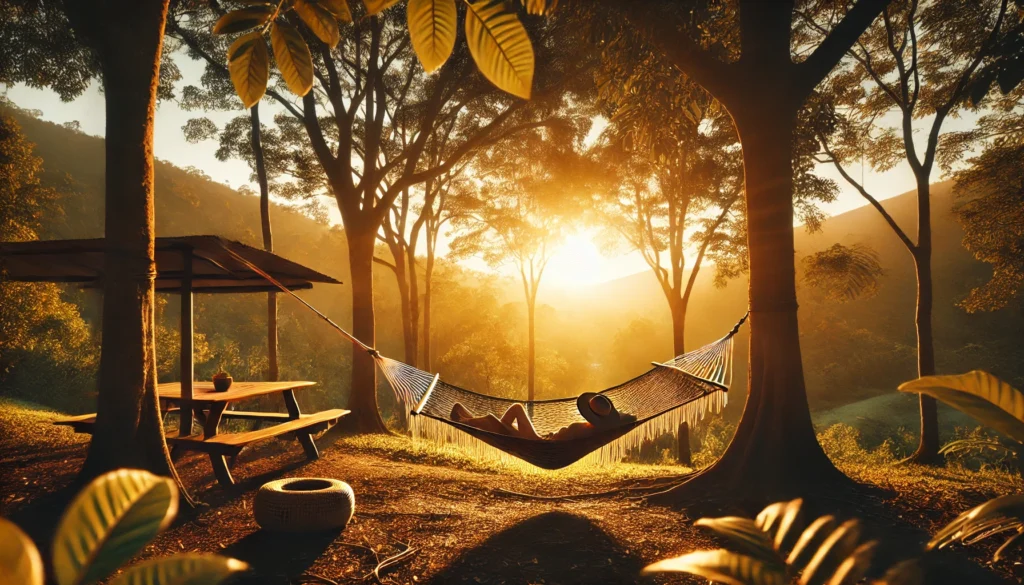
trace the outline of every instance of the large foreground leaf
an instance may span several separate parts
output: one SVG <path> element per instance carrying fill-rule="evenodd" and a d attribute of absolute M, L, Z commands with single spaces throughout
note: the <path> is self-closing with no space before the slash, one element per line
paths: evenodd
<path fill-rule="evenodd" d="M 928 376 L 904 383 L 898 387 L 901 392 L 927 394 L 967 414 L 983 424 L 1007 435 L 1020 442 L 1024 442 L 1024 393 L 989 373 L 978 369 L 962 375 Z"/>
<path fill-rule="evenodd" d="M 265 42 L 259 30 L 239 37 L 230 47 L 228 53 L 229 70 L 232 82 L 238 95 L 246 108 L 250 108 L 260 101 L 266 90 L 269 74 L 269 57 Z"/>
<path fill-rule="evenodd" d="M 278 67 L 290 91 L 299 96 L 303 96 L 310 91 L 313 81 L 313 67 L 311 55 L 308 46 L 297 29 L 289 24 L 275 21 L 271 27 L 271 42 Z"/>
<path fill-rule="evenodd" d="M 174 556 L 155 559 L 132 566 L 112 581 L 109 585 L 216 585 L 235 573 L 246 570 L 248 566 L 242 561 L 215 555 L 183 554 Z"/>
<path fill-rule="evenodd" d="M 272 4 L 259 4 L 230 12 L 219 18 L 213 29 L 213 34 L 227 34 L 245 31 L 263 25 L 273 17 L 276 12 L 276 6 Z"/>
<path fill-rule="evenodd" d="M 963 513 L 936 534 L 926 547 L 930 550 L 943 547 L 954 542 L 963 542 L 969 544 L 994 535 L 1010 531 L 1015 533 L 995 554 L 994 559 L 998 561 L 1003 552 L 1019 542 L 1024 531 L 1024 495 L 1011 495 L 996 498 Z"/>
<path fill-rule="evenodd" d="M 451 54 L 455 45 L 457 34 L 457 12 L 454 0 L 409 0 L 407 7 L 408 27 L 412 45 L 425 70 L 429 73 L 434 71 L 444 64 Z"/>
<path fill-rule="evenodd" d="M 711 581 L 732 585 L 783 585 L 789 582 L 785 573 L 762 562 L 755 558 L 720 549 L 716 550 L 694 552 L 679 557 L 663 560 L 645 567 L 642 573 L 681 572 L 701 576 Z"/>
<path fill-rule="evenodd" d="M 503 0 L 474 0 L 467 2 L 466 27 L 467 41 L 470 53 L 483 75 L 500 89 L 526 99 L 530 98 L 534 69 L 534 54 L 528 34 L 516 15 L 508 10 Z"/>
<path fill-rule="evenodd" d="M 136 554 L 172 521 L 178 509 L 178 491 L 173 481 L 140 470 L 120 470 L 98 477 L 76 497 L 65 512 L 58 526 L 53 547 L 53 570 L 58 585 L 75 585 L 92 583 L 107 577 Z"/>
<path fill-rule="evenodd" d="M 13 523 L 0 517 L 0 576 L 4 585 L 43 585 L 44 579 L 42 562 L 38 551 L 31 539 Z"/>
<path fill-rule="evenodd" d="M 708 528 L 729 541 L 742 551 L 750 554 L 764 562 L 779 565 L 779 557 L 775 553 L 770 535 L 759 527 L 753 520 L 739 517 L 722 517 L 718 518 L 701 518 L 695 522 L 695 526 Z"/>
<path fill-rule="evenodd" d="M 372 16 L 377 14 L 397 3 L 398 0 L 364 0 L 364 4 L 368 15 Z"/>
<path fill-rule="evenodd" d="M 336 46 L 340 39 L 340 32 L 336 16 L 327 6 L 321 4 L 315 0 L 295 0 L 293 7 L 295 11 L 310 30 L 322 41 L 332 48 Z"/>

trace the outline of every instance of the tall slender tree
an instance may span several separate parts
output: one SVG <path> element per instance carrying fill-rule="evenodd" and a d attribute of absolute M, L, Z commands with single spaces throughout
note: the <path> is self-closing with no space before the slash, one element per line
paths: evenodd
<path fill-rule="evenodd" d="M 824 152 L 824 162 L 831 162 L 844 179 L 874 207 L 906 248 L 914 265 L 917 284 L 917 298 L 915 316 L 919 377 L 936 374 L 933 320 L 931 182 L 939 160 L 950 166 L 962 153 L 943 131 L 946 122 L 968 106 L 969 89 L 1005 33 L 1008 0 L 983 0 L 967 6 L 955 0 L 900 0 L 892 2 L 883 12 L 882 17 L 848 52 L 847 66 L 838 68 L 822 90 L 822 100 L 836 112 L 835 125 L 820 127 L 818 137 Z M 866 159 L 878 170 L 889 170 L 904 160 L 915 178 L 917 203 L 916 239 L 892 217 L 872 191 L 849 167 Z M 909 460 L 927 465 L 941 462 L 936 399 L 922 394 L 920 400 L 920 443 Z M 809 39 L 827 32 L 824 23 L 836 17 L 829 9 L 814 12 L 814 6 L 798 14 Z M 923 142 L 915 133 L 916 126 L 925 129 Z M 882 125 L 890 114 L 896 118 L 892 126 Z"/>

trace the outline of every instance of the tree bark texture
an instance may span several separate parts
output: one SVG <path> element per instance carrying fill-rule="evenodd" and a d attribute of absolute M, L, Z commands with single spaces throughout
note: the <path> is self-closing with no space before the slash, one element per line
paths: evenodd
<path fill-rule="evenodd" d="M 74 26 L 97 52 L 103 76 L 106 110 L 105 240 L 102 331 L 97 421 L 81 476 L 86 480 L 113 469 L 124 467 L 142 468 L 177 479 L 165 442 L 157 395 L 154 299 L 154 196 L 153 131 L 162 42 L 168 1 L 109 0 L 68 6 Z"/>
<path fill-rule="evenodd" d="M 372 271 L 374 249 L 376 240 L 376 226 L 360 230 L 347 228 L 352 289 L 352 311 L 353 335 L 369 347 L 375 347 L 375 324 Z M 353 431 L 367 433 L 386 432 L 386 427 L 380 415 L 377 402 L 375 362 L 369 354 L 353 344 L 352 383 L 349 405 L 352 415 L 351 427 Z"/>
<path fill-rule="evenodd" d="M 919 377 L 936 374 L 934 341 L 932 317 L 933 309 L 933 283 L 931 262 L 932 250 L 930 207 L 930 185 L 927 177 L 922 181 L 918 180 L 918 243 L 913 253 L 917 284 L 917 299 L 915 315 Z M 910 461 L 923 464 L 936 464 L 941 462 L 938 422 L 937 401 L 933 398 L 920 393 L 919 397 L 920 415 L 920 441 L 915 453 L 911 455 Z"/>

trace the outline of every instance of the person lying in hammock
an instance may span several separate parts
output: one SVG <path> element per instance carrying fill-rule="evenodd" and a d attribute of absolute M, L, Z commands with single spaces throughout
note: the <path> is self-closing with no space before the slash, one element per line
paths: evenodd
<path fill-rule="evenodd" d="M 552 433 L 544 435 L 538 434 L 524 406 L 519 403 L 512 404 L 500 418 L 490 413 L 484 416 L 476 416 L 460 403 L 454 403 L 450 417 L 453 421 L 494 433 L 538 440 L 568 440 L 582 438 L 603 430 L 636 421 L 636 416 L 619 413 L 610 399 L 606 395 L 595 393 L 583 393 L 577 400 L 577 407 L 587 422 L 575 422 Z"/>

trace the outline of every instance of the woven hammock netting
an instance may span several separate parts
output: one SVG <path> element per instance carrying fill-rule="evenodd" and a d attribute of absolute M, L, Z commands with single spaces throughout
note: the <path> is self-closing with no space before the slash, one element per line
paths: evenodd
<path fill-rule="evenodd" d="M 453 404 L 460 403 L 476 416 L 491 414 L 500 418 L 510 405 L 520 401 L 483 395 L 441 381 L 438 376 L 383 356 L 345 330 L 266 272 L 224 245 L 228 254 L 297 300 L 361 349 L 370 352 L 390 384 L 405 411 L 411 413 L 407 421 L 415 438 L 453 445 L 478 456 L 513 462 L 518 459 L 546 469 L 558 469 L 584 459 L 599 463 L 616 462 L 644 442 L 676 431 L 683 420 L 693 427 L 709 411 L 720 412 L 727 402 L 727 391 L 731 383 L 734 336 L 746 319 L 746 314 L 722 339 L 663 363 L 655 363 L 653 369 L 622 384 L 603 391 L 620 413 L 633 415 L 635 420 L 595 432 L 589 436 L 565 440 L 530 439 L 489 432 L 450 420 Z M 577 407 L 577 397 L 523 403 L 537 432 L 543 437 L 575 422 L 585 422 Z"/>
<path fill-rule="evenodd" d="M 500 418 L 509 406 L 518 402 L 524 404 L 539 435 L 545 435 L 576 422 L 585 422 L 577 407 L 577 397 L 529 402 L 483 395 L 450 384 L 430 373 L 380 355 L 375 360 L 409 416 L 407 421 L 414 438 L 451 445 L 477 456 L 513 463 L 519 458 L 542 468 L 557 469 L 582 459 L 599 464 L 617 462 L 645 442 L 676 431 L 683 420 L 692 428 L 710 411 L 717 413 L 727 404 L 727 390 L 731 384 L 734 335 L 738 325 L 729 335 L 715 342 L 657 365 L 644 374 L 601 392 L 611 399 L 620 413 L 634 415 L 636 421 L 584 441 L 557 441 L 514 438 L 485 432 L 453 422 L 449 419 L 454 403 L 460 403 L 476 416 L 491 414 Z"/>

